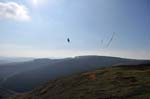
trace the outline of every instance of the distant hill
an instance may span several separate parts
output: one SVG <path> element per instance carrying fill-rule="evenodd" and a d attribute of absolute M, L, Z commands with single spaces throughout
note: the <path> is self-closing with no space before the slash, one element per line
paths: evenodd
<path fill-rule="evenodd" d="M 12 68 L 13 69 L 9 70 L 9 73 L 13 71 L 14 68 L 15 72 L 14 74 L 9 76 L 3 80 L 2 86 L 8 89 L 10 89 L 19 92 L 23 92 L 28 91 L 50 80 L 56 79 L 74 74 L 97 69 L 104 67 L 109 66 L 120 64 L 127 64 L 145 62 L 144 60 L 135 60 L 112 57 L 100 56 L 80 56 L 73 58 L 59 59 L 55 60 L 45 59 L 39 59 L 29 62 L 25 63 L 21 63 L 19 66 L 17 63 L 17 66 L 11 66 Z M 1 71 L 1 67 L 0 69 Z M 16 70 L 17 68 L 17 72 Z"/>
<path fill-rule="evenodd" d="M 52 80 L 45 84 L 37 88 L 36 88 L 29 92 L 19 95 L 13 97 L 10 99 L 149 99 L 150 97 L 150 63 L 146 63 L 144 64 L 136 65 L 132 65 L 116 66 L 99 69 L 94 71 L 86 72 L 74 75 L 69 77 L 65 77 L 60 79 L 54 80 Z"/>
<path fill-rule="evenodd" d="M 31 58 L 17 57 L 4 57 L 0 56 L 0 65 L 3 64 L 11 63 L 18 62 L 23 62 L 33 60 L 35 58 Z"/>
<path fill-rule="evenodd" d="M 2 64 L 11 63 L 5 60 L 0 60 L 0 64 Z"/>
<path fill-rule="evenodd" d="M 3 79 L 3 81 L 12 76 L 16 74 L 30 70 L 37 69 L 35 68 L 43 67 L 48 65 L 52 62 L 54 62 L 54 60 L 52 61 L 49 59 L 41 59 L 43 60 L 39 59 L 36 59 L 36 60 L 24 62 L 17 62 L 5 64 L 1 64 L 0 67 L 0 81 L 2 81 Z"/>
<path fill-rule="evenodd" d="M 0 87 L 0 99 L 6 99 L 6 98 L 16 94 L 16 93 L 10 90 Z"/>
<path fill-rule="evenodd" d="M 14 94 L 16 93 L 8 88 L 4 88 L 3 84 L 4 84 L 7 79 L 12 77 L 13 75 L 21 73 L 25 71 L 31 70 L 37 68 L 42 67 L 40 66 L 44 67 L 46 65 L 47 67 L 47 65 L 52 63 L 53 61 L 54 63 L 54 59 L 52 62 L 50 59 L 35 59 L 35 60 L 23 62 L 18 62 L 3 64 L 0 65 L 0 99 L 5 99 L 5 98 Z"/>

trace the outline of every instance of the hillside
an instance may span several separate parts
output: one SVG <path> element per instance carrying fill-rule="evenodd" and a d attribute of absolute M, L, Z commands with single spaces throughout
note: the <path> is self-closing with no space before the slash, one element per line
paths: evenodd
<path fill-rule="evenodd" d="M 21 57 L 4 57 L 0 56 L 0 65 L 5 64 L 17 62 L 24 62 L 29 61 L 34 59 L 35 58 L 31 58 L 27 57 L 29 58 Z"/>
<path fill-rule="evenodd" d="M 23 62 L 14 62 L 16 63 L 12 62 L 14 63 L 1 64 L 0 67 L 0 79 L 4 79 L 19 73 L 30 70 L 41 67 L 44 67 L 46 64 L 46 66 L 51 63 L 51 60 L 49 59 L 45 59 L 39 60 L 40 59 L 36 60 L 29 61 Z"/>
<path fill-rule="evenodd" d="M 94 71 L 77 74 L 72 76 L 50 81 L 47 83 L 39 87 L 32 90 L 32 91 L 10 98 L 13 99 L 149 99 L 150 97 L 150 63 L 146 63 L 148 64 L 136 65 L 132 65 L 116 66 L 99 69 Z"/>
<path fill-rule="evenodd" d="M 16 93 L 10 90 L 0 87 L 0 99 L 4 99 L 13 95 L 16 94 Z"/>
<path fill-rule="evenodd" d="M 35 60 L 32 62 L 28 62 L 23 64 L 17 65 L 17 68 L 13 68 L 16 66 L 10 66 L 11 68 L 15 70 L 19 70 L 20 71 L 15 74 L 12 73 L 10 76 L 5 77 L 5 81 L 4 79 L 3 82 L 2 86 L 8 89 L 10 89 L 19 92 L 23 92 L 28 91 L 50 80 L 52 80 L 67 76 L 74 74 L 93 70 L 98 69 L 102 67 L 110 66 L 118 64 L 136 63 L 143 62 L 143 60 L 135 60 L 119 58 L 114 57 L 98 56 L 77 56 L 79 57 L 71 58 L 59 59 L 55 60 L 43 59 L 39 59 Z M 13 72 L 10 69 L 8 73 Z"/>

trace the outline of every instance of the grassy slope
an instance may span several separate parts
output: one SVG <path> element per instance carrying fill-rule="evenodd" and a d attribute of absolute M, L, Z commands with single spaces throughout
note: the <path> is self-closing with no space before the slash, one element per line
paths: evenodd
<path fill-rule="evenodd" d="M 136 66 L 121 66 L 105 68 L 101 69 L 91 72 L 79 74 L 72 76 L 56 80 L 51 81 L 46 84 L 35 89 L 30 92 L 20 95 L 14 97 L 13 99 L 150 99 L 150 65 L 138 65 Z M 96 76 L 96 80 L 95 78 L 93 79 L 89 77 L 90 74 L 95 74 Z"/>

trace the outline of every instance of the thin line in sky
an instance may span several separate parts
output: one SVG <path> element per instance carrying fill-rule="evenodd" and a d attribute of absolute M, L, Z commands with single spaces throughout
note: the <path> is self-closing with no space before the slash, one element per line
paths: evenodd
<path fill-rule="evenodd" d="M 115 32 L 113 32 L 112 36 L 107 45 L 105 46 L 108 47 L 109 47 L 114 38 L 115 34 Z"/>

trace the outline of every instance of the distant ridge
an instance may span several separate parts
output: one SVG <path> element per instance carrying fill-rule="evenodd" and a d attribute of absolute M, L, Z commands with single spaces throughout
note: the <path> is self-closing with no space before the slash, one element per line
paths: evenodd
<path fill-rule="evenodd" d="M 11 67 L 11 71 L 13 70 L 17 70 L 15 74 L 12 71 L 12 75 L 9 71 L 9 79 L 8 77 L 3 84 L 3 85 L 5 88 L 13 90 L 20 92 L 28 91 L 50 80 L 52 80 L 67 76 L 82 72 L 95 70 L 104 67 L 109 67 L 118 64 L 131 64 L 140 63 L 146 60 L 123 59 L 123 58 L 112 57 L 104 56 L 78 56 L 73 58 L 55 59 L 37 59 L 29 62 L 21 63 L 11 66 L 12 65 L 7 66 L 3 66 L 3 67 L 7 67 L 8 71 Z M 6 68 L 0 68 L 0 70 L 5 69 L 6 71 Z M 7 77 L 7 74 L 4 73 L 6 76 Z M 2 77 L 4 77 L 3 75 Z"/>

